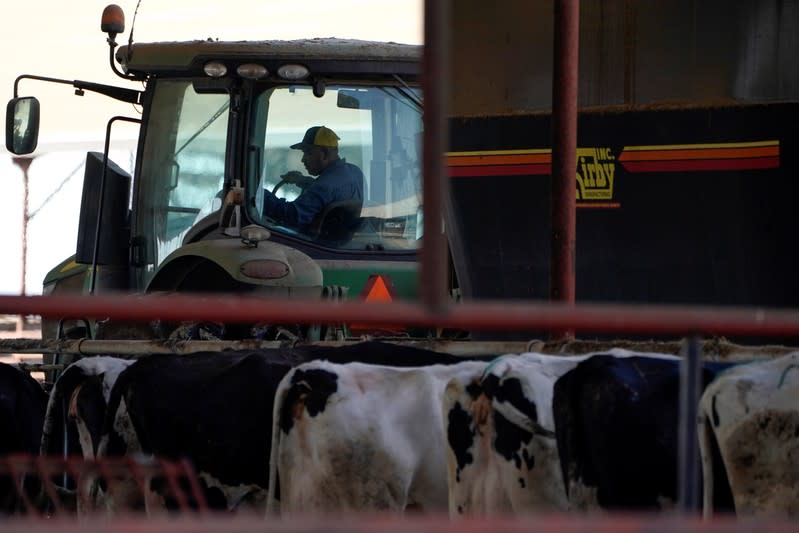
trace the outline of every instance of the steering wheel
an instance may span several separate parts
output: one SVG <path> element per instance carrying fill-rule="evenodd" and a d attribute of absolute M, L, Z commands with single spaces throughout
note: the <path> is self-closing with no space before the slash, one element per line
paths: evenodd
<path fill-rule="evenodd" d="M 285 185 L 291 183 L 284 179 L 280 179 L 273 187 L 270 192 L 275 196 L 279 189 Z M 266 213 L 262 213 L 262 217 L 266 223 L 272 225 L 276 225 L 280 223 Z"/>
<path fill-rule="evenodd" d="M 277 182 L 275 186 L 272 188 L 271 193 L 275 196 L 277 192 L 280 188 L 289 183 L 289 182 L 284 179 L 281 179 L 281 180 Z"/>
<path fill-rule="evenodd" d="M 313 179 L 300 173 L 299 171 L 293 170 L 279 176 L 279 181 L 274 186 L 271 191 L 272 195 L 276 195 L 277 191 L 287 184 L 290 184 L 294 186 L 302 192 L 313 182 Z M 288 179 L 290 175 L 292 179 Z"/>

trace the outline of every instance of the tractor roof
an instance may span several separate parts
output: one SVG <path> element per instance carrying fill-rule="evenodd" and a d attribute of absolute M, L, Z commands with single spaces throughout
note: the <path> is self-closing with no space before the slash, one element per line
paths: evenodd
<path fill-rule="evenodd" d="M 370 74 L 396 74 L 406 77 L 418 75 L 421 69 L 422 46 L 396 43 L 332 38 L 316 38 L 303 40 L 239 41 L 202 41 L 139 43 L 120 47 L 115 54 L 124 71 L 141 74 L 201 75 L 205 64 L 212 60 L 222 61 L 229 69 L 245 63 L 260 63 L 273 73 L 280 64 L 299 63 L 305 65 L 312 73 L 321 74 L 363 75 Z"/>

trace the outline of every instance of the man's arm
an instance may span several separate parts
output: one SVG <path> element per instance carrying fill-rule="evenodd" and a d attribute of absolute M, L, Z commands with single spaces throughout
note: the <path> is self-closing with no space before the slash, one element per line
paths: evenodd
<path fill-rule="evenodd" d="M 297 185 L 299 187 L 304 190 L 314 183 L 314 177 L 304 175 L 298 171 L 294 170 L 286 173 L 280 176 L 280 177 L 284 182 Z"/>
<path fill-rule="evenodd" d="M 268 190 L 264 190 L 264 214 L 282 223 L 297 227 L 301 229 L 310 224 L 317 215 L 329 201 L 326 197 L 324 188 L 311 186 L 295 200 L 290 202 L 275 196 Z"/>

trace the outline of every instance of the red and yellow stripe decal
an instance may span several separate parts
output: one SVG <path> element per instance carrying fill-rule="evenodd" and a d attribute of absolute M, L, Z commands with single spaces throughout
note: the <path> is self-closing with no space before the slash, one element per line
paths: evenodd
<path fill-rule="evenodd" d="M 450 177 L 493 176 L 534 175 L 547 175 L 551 173 L 551 149 L 530 149 L 528 150 L 471 151 L 463 152 L 452 152 L 447 154 L 447 164 Z"/>
<path fill-rule="evenodd" d="M 779 168 L 780 147 L 778 139 L 753 142 L 634 146 L 625 146 L 618 158 L 618 162 L 630 173 L 743 170 Z M 551 149 L 546 149 L 450 152 L 446 155 L 450 177 L 533 175 L 551 175 Z"/>
<path fill-rule="evenodd" d="M 627 171 L 632 173 L 653 172 L 714 171 L 733 170 L 745 170 L 779 168 L 779 140 L 774 140 L 755 142 L 699 144 L 640 146 L 626 146 L 617 159 Z"/>

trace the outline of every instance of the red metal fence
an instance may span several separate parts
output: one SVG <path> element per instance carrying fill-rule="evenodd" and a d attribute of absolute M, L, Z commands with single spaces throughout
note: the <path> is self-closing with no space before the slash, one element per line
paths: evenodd
<path fill-rule="evenodd" d="M 9 475 L 14 482 L 16 494 L 20 497 L 20 508 L 18 512 L 29 518 L 38 517 L 58 517 L 75 516 L 76 508 L 81 508 L 81 516 L 103 513 L 92 493 L 101 483 L 105 493 L 118 501 L 128 492 L 128 499 L 144 501 L 153 481 L 160 482 L 176 509 L 183 514 L 190 512 L 206 512 L 208 508 L 203 493 L 192 465 L 186 460 L 175 462 L 160 458 L 150 458 L 130 456 L 87 459 L 80 457 L 67 457 L 16 455 L 0 457 L 0 475 Z M 133 510 L 125 505 L 117 509 L 117 514 L 123 514 Z M 126 487 L 130 482 L 133 487 Z"/>
<path fill-rule="evenodd" d="M 44 317 L 112 318 L 122 320 L 202 320 L 230 322 L 272 321 L 310 323 L 333 323 L 350 320 L 366 323 L 500 330 L 528 329 L 632 334 L 645 333 L 688 335 L 694 340 L 689 345 L 686 368 L 695 372 L 701 358 L 696 340 L 699 334 L 799 337 L 799 311 L 784 310 L 612 305 L 579 305 L 544 303 L 468 303 L 432 310 L 421 303 L 374 304 L 358 302 L 330 302 L 256 299 L 251 297 L 174 294 L 166 296 L 48 296 L 44 297 L 0 296 L 0 313 L 40 314 Z M 353 531 L 378 529 L 392 531 L 417 530 L 440 531 L 500 528 L 511 531 L 531 528 L 564 531 L 639 531 L 655 529 L 665 531 L 749 531 L 754 527 L 767 531 L 796 531 L 797 524 L 781 518 L 755 522 L 744 520 L 720 519 L 704 522 L 693 519 L 692 508 L 682 506 L 683 514 L 660 514 L 656 516 L 563 516 L 553 517 L 527 516 L 488 521 L 479 520 L 453 521 L 441 517 L 411 518 L 355 516 L 322 521 L 312 519 L 276 521 L 268 516 L 252 523 L 252 516 L 195 522 L 181 516 L 179 523 L 107 522 L 96 527 L 112 530 L 121 527 L 139 529 L 185 527 L 198 530 L 216 531 L 255 527 L 282 531 L 341 530 Z M 99 474 L 112 480 L 122 475 L 109 469 L 122 467 L 139 480 L 138 487 L 144 493 L 144 466 L 137 463 L 89 462 L 79 468 L 68 460 L 13 458 L 0 462 L 0 468 L 16 474 L 27 471 L 48 481 L 58 467 L 74 478 Z M 205 508 L 191 468 L 158 462 L 156 466 L 166 478 L 181 509 Z M 686 450 L 681 453 L 682 482 L 690 498 L 695 500 L 697 467 L 691 443 L 695 444 L 695 412 L 687 411 L 681 414 Z M 698 391 L 685 386 L 685 405 L 697 404 Z M 68 521 L 49 522 L 64 532 L 74 526 Z M 177 480 L 182 475 L 189 483 L 190 492 L 183 493 Z M 58 496 L 52 485 L 47 492 L 52 500 Z M 35 503 L 25 501 L 27 509 L 36 509 Z M 56 512 L 64 506 L 55 504 Z"/>
<path fill-rule="evenodd" d="M 709 521 L 675 516 L 662 516 L 656 519 L 647 515 L 606 515 L 589 517 L 557 516 L 547 515 L 452 521 L 446 516 L 347 516 L 319 517 L 289 520 L 280 520 L 250 516 L 233 519 L 218 514 L 203 517 L 185 516 L 147 520 L 138 520 L 130 516 L 112 520 L 97 518 L 77 522 L 56 519 L 32 520 L 10 519 L 2 523 L 2 530 L 7 533 L 84 533 L 88 531 L 99 533 L 169 533 L 177 531 L 199 533 L 306 532 L 355 533 L 380 531 L 386 533 L 455 533 L 490 532 L 586 533 L 740 533 L 756 531 L 760 533 L 795 533 L 798 524 L 785 519 L 763 518 L 745 520 L 726 518 Z"/>
<path fill-rule="evenodd" d="M 541 302 L 493 301 L 465 302 L 434 310 L 419 303 L 404 302 L 382 303 L 367 303 L 352 301 L 332 301 L 273 299 L 239 296 L 171 294 L 163 295 L 31 296 L 0 296 L 0 314 L 32 314 L 53 318 L 108 318 L 133 321 L 162 320 L 218 321 L 228 323 L 245 323 L 258 322 L 279 323 L 332 324 L 351 321 L 359 323 L 506 331 L 571 329 L 587 333 L 674 335 L 710 335 L 780 337 L 799 337 L 799 311 L 780 309 L 618 304 L 570 304 Z"/>

